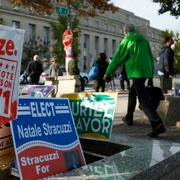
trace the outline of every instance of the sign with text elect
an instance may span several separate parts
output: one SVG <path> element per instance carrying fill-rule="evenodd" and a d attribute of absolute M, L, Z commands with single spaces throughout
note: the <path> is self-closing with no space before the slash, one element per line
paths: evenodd
<path fill-rule="evenodd" d="M 16 118 L 17 113 L 18 95 L 19 76 L 21 61 L 22 55 L 22 51 L 24 34 L 24 30 L 18 30 L 14 28 L 0 25 L 0 125 L 2 125 Z"/>
<path fill-rule="evenodd" d="M 17 162 L 20 175 L 21 179 L 26 180 L 35 180 L 65 172 L 72 169 L 76 168 L 85 164 L 85 162 L 81 147 L 72 116 L 68 99 L 42 98 L 19 98 L 18 118 L 11 122 L 11 127 Z"/>
<path fill-rule="evenodd" d="M 65 97 L 69 98 L 73 115 L 74 117 L 76 128 L 80 137 L 88 137 L 100 139 L 109 139 L 111 135 L 112 129 L 112 122 L 114 117 L 117 98 L 117 93 L 79 93 L 75 94 L 64 94 L 63 97 Z"/>

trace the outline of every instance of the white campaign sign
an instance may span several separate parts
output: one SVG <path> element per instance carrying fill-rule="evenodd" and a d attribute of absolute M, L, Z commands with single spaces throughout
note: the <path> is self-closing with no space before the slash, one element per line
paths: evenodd
<path fill-rule="evenodd" d="M 11 120 L 16 119 L 17 114 L 18 98 L 18 97 L 19 75 L 22 56 L 22 51 L 24 36 L 24 30 L 16 29 L 12 27 L 9 27 L 0 25 L 0 125 L 2 125 L 10 121 Z"/>

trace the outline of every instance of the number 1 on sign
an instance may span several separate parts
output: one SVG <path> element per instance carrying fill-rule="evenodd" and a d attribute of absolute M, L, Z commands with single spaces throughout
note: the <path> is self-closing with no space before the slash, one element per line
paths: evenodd
<path fill-rule="evenodd" d="M 7 116 L 9 114 L 9 110 L 10 96 L 10 91 L 3 91 L 2 87 L 1 89 L 0 87 L 0 98 L 2 99 L 3 97 L 4 101 L 3 100 L 4 104 L 1 104 L 1 107 L 4 107 L 3 114 Z M 2 111 L 3 110 L 0 111 L 1 113 Z"/>

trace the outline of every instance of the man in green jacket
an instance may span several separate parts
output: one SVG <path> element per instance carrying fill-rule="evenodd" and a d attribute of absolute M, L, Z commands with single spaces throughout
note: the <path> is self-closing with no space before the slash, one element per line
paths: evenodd
<path fill-rule="evenodd" d="M 150 79 L 153 77 L 154 69 L 154 61 L 153 57 L 149 43 L 144 36 L 135 32 L 135 28 L 133 24 L 128 24 L 123 27 L 123 29 L 125 36 L 121 42 L 118 49 L 112 59 L 112 61 L 109 65 L 105 74 L 104 78 L 107 82 L 113 72 L 123 63 L 124 63 L 126 67 L 127 75 L 128 79 L 132 79 L 132 83 L 131 87 L 129 91 L 128 108 L 128 112 L 125 120 L 127 124 L 131 124 L 133 120 L 133 114 L 136 104 L 136 97 L 137 95 L 141 108 L 149 119 L 151 123 L 152 128 L 152 132 L 148 134 L 151 137 L 156 137 L 160 134 L 165 132 L 166 130 L 163 125 L 163 123 L 151 101 L 149 100 L 149 96 L 147 91 L 145 87 L 145 83 L 146 79 Z M 129 113 L 129 118 L 128 116 Z"/>

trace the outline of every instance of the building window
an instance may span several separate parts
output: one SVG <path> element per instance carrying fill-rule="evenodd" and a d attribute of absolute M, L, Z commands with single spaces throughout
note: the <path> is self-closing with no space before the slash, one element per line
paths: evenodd
<path fill-rule="evenodd" d="M 36 25 L 34 24 L 29 24 L 29 40 L 35 40 L 36 36 Z"/>
<path fill-rule="evenodd" d="M 18 21 L 14 21 L 13 19 L 12 23 L 12 27 L 16 28 L 20 28 L 20 22 Z"/>
<path fill-rule="evenodd" d="M 47 45 L 50 43 L 50 28 L 48 27 L 44 27 L 44 44 Z"/>
<path fill-rule="evenodd" d="M 95 28 L 97 28 L 98 30 L 99 26 L 99 22 L 97 21 L 95 21 Z"/>
<path fill-rule="evenodd" d="M 108 25 L 106 24 L 104 24 L 104 30 L 107 31 L 108 31 Z"/>
<path fill-rule="evenodd" d="M 114 56 L 116 49 L 116 40 L 112 40 L 112 53 Z"/>
<path fill-rule="evenodd" d="M 99 37 L 97 36 L 95 36 L 95 40 L 94 44 L 95 44 L 94 48 L 95 52 L 94 50 L 95 53 L 95 55 L 94 59 L 98 59 L 97 58 L 99 51 Z"/>
<path fill-rule="evenodd" d="M 121 30 L 119 30 L 120 34 L 124 34 L 123 28 L 122 27 L 118 28 Z"/>
<path fill-rule="evenodd" d="M 104 38 L 104 51 L 106 54 L 107 56 L 108 54 L 108 39 L 106 38 Z"/>
<path fill-rule="evenodd" d="M 112 27 L 112 32 L 115 32 L 115 28 L 116 29 L 114 24 Z"/>
<path fill-rule="evenodd" d="M 84 34 L 83 37 L 83 70 L 84 72 L 87 68 L 87 62 L 89 54 L 89 35 L 88 34 Z"/>
<path fill-rule="evenodd" d="M 89 22 L 87 18 L 85 18 L 84 21 L 84 25 L 88 27 L 89 26 Z"/>

